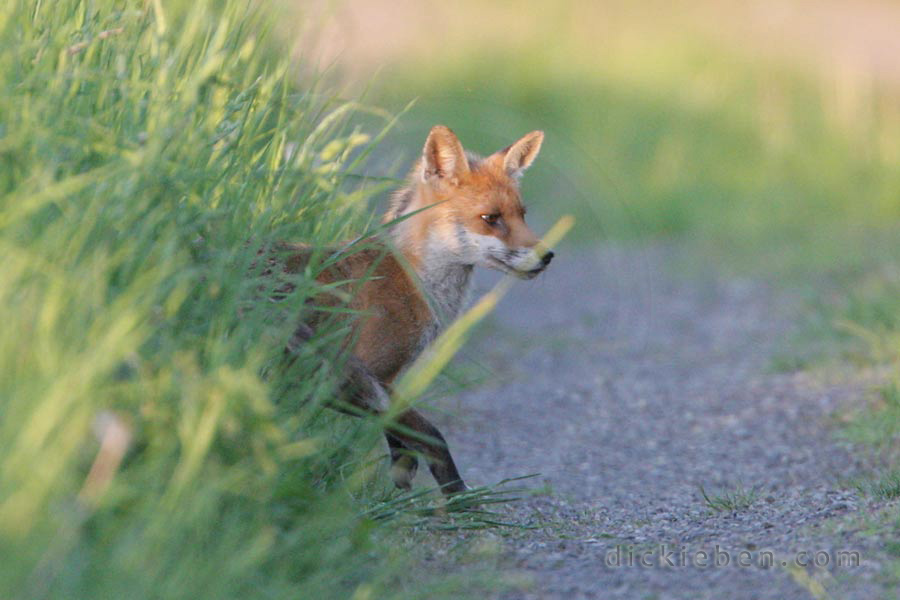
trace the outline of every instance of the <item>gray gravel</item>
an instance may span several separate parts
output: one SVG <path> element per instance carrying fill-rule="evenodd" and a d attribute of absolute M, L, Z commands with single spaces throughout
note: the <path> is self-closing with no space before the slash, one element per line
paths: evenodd
<path fill-rule="evenodd" d="M 876 380 L 855 373 L 776 373 L 772 360 L 795 327 L 802 301 L 761 281 L 728 279 L 704 264 L 693 264 L 675 247 L 606 248 L 578 256 L 560 255 L 542 279 L 518 284 L 464 352 L 456 367 L 483 380 L 478 386 L 437 401 L 434 414 L 469 485 L 491 484 L 507 477 L 541 473 L 528 483 L 537 493 L 504 510 L 508 518 L 537 529 L 482 532 L 467 536 L 468 559 L 437 544 L 426 560 L 451 573 L 487 567 L 512 586 L 504 598 L 813 598 L 822 585 L 827 598 L 895 597 L 882 578 L 884 555 L 876 538 L 862 534 L 865 516 L 882 507 L 859 495 L 850 481 L 860 473 L 859 453 L 839 442 L 831 423 L 836 410 L 863 402 Z M 653 551 L 652 567 L 611 565 L 618 547 L 623 553 Z M 683 566 L 716 549 L 729 554 L 728 567 Z M 737 493 L 739 508 L 715 511 L 704 501 L 701 488 L 711 497 Z M 795 556 L 808 560 L 828 552 L 829 564 L 823 568 L 791 568 Z M 859 551 L 862 564 L 853 567 L 835 565 L 840 551 Z M 736 566 L 741 550 L 751 563 L 774 555 L 774 567 Z M 483 291 L 494 279 L 484 275 L 477 284 Z M 661 554 L 665 543 L 671 567 Z"/>

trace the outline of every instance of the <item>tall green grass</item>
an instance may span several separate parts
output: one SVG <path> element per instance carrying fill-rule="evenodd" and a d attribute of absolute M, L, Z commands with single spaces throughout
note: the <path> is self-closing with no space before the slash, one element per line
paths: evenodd
<path fill-rule="evenodd" d="M 265 284 L 253 276 L 260 244 L 290 238 L 323 244 L 354 235 L 367 223 L 366 199 L 379 187 L 348 178 L 373 146 L 370 137 L 348 125 L 356 106 L 327 95 L 312 78 L 295 85 L 296 71 L 273 50 L 272 13 L 247 0 L 10 1 L 0 11 L 0 485 L 0 596 L 77 598 L 386 597 L 396 555 L 377 541 L 384 532 L 360 516 L 369 507 L 368 470 L 379 452 L 380 432 L 374 424 L 334 416 L 322 406 L 334 390 L 334 373 L 320 367 L 332 346 L 327 339 L 313 340 L 292 368 L 289 386 L 277 385 L 292 313 L 318 288 L 306 277 L 295 278 L 296 293 L 280 304 L 265 303 Z"/>

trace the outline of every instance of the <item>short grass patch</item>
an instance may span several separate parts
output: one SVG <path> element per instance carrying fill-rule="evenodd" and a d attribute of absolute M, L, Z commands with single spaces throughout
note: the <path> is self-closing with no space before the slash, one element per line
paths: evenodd
<path fill-rule="evenodd" d="M 706 505 L 715 512 L 736 512 L 748 509 L 757 500 L 759 493 L 756 488 L 746 489 L 742 484 L 738 484 L 735 488 L 715 493 L 708 493 L 703 485 L 699 486 L 699 490 Z"/>
<path fill-rule="evenodd" d="M 864 491 L 877 498 L 884 500 L 891 500 L 900 497 L 900 472 L 892 471 L 881 476 L 876 480 L 869 483 L 863 487 Z"/>

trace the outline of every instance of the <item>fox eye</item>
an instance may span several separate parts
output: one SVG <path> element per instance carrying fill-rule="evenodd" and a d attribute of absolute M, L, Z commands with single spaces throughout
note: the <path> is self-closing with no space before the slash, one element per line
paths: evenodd
<path fill-rule="evenodd" d="M 493 213 L 489 214 L 484 214 L 480 217 L 489 225 L 495 225 L 499 222 L 500 218 L 500 213 Z"/>

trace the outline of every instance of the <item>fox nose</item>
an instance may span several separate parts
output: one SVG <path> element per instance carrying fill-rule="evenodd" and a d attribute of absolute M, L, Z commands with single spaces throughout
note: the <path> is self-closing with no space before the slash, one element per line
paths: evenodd
<path fill-rule="evenodd" d="M 554 252 L 552 251 L 547 251 L 544 255 L 542 259 L 543 265 L 546 266 L 550 263 L 554 256 Z"/>

